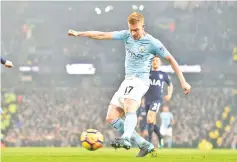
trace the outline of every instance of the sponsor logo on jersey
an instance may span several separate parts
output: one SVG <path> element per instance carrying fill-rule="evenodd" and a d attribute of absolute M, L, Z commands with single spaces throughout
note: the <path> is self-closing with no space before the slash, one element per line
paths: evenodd
<path fill-rule="evenodd" d="M 141 52 L 145 52 L 146 48 L 145 50 L 145 46 L 141 45 L 139 48 L 140 53 Z"/>
<path fill-rule="evenodd" d="M 126 51 L 129 56 L 130 57 L 135 59 L 139 59 L 143 58 L 143 55 L 141 54 L 137 54 L 126 48 Z"/>
<path fill-rule="evenodd" d="M 161 86 L 161 81 L 160 80 L 152 79 L 154 80 L 150 79 L 150 85 L 158 86 L 156 85 Z"/>
<path fill-rule="evenodd" d="M 163 75 L 161 74 L 159 74 L 159 78 L 162 79 L 163 79 Z"/>

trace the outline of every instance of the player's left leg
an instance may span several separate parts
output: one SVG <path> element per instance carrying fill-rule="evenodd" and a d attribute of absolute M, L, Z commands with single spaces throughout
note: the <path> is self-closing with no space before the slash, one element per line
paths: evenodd
<path fill-rule="evenodd" d="M 144 82 L 136 78 L 126 80 L 125 84 L 126 86 L 124 89 L 124 97 L 123 106 L 125 113 L 124 129 L 124 133 L 121 138 L 119 138 L 111 143 L 115 145 L 113 146 L 122 146 L 122 147 L 131 145 L 130 140 L 132 136 L 134 137 L 138 144 L 140 149 L 139 155 L 137 156 L 142 157 L 153 151 L 154 151 L 154 145 L 148 142 L 137 133 L 135 132 L 135 128 L 137 124 L 137 117 L 136 112 L 140 104 L 141 100 L 141 99 L 148 89 L 150 85 L 144 84 Z"/>
<path fill-rule="evenodd" d="M 162 137 L 162 135 L 160 133 L 159 128 L 156 124 L 156 117 L 157 113 L 159 110 L 161 103 L 161 102 L 157 100 L 157 101 L 152 102 L 152 103 L 149 108 L 147 115 L 147 120 L 148 130 L 148 134 L 149 138 L 148 139 L 150 143 L 152 140 L 152 135 L 154 131 L 158 137 L 159 141 L 159 145 L 160 145 L 160 141 Z"/>
<path fill-rule="evenodd" d="M 137 78 L 128 78 L 130 79 L 126 79 L 126 85 L 124 93 L 124 100 L 123 104 L 125 113 L 124 130 L 124 134 L 121 137 L 127 141 L 130 141 L 130 139 L 135 128 L 137 124 L 137 116 L 136 112 L 141 103 L 141 100 L 144 95 L 147 91 L 150 85 Z"/>
<path fill-rule="evenodd" d="M 137 123 L 137 117 L 136 112 L 139 105 L 138 102 L 135 101 L 131 99 L 126 98 L 124 102 L 124 106 L 126 114 L 126 116 L 124 124 L 124 134 L 122 135 L 122 139 L 130 141 L 130 140 L 132 136 L 133 132 L 135 132 L 135 128 Z M 135 141 L 139 139 L 138 145 L 139 145 L 140 150 L 137 156 L 137 157 L 141 157 L 145 156 L 150 153 L 154 152 L 154 145 L 151 143 L 147 141 L 138 134 L 136 133 Z"/>
<path fill-rule="evenodd" d="M 126 98 L 125 97 L 124 104 L 125 115 L 124 128 L 124 135 L 123 133 L 122 138 L 129 140 L 130 140 L 131 137 L 133 132 L 134 131 L 137 124 L 137 116 L 136 112 L 138 107 L 139 107 L 139 103 L 136 101 L 132 99 Z"/>

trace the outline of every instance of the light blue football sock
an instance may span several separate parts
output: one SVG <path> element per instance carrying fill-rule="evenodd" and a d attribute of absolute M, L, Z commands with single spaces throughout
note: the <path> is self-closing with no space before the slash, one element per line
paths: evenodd
<path fill-rule="evenodd" d="M 114 128 L 122 135 L 124 132 L 124 122 L 121 118 L 117 118 L 119 119 L 116 119 L 110 122 L 110 125 Z"/>
<path fill-rule="evenodd" d="M 137 116 L 135 112 L 128 112 L 127 114 L 126 112 L 126 117 L 124 123 L 124 135 L 123 133 L 122 138 L 125 138 L 130 140 L 131 137 L 134 131 L 137 124 Z"/>
<path fill-rule="evenodd" d="M 144 143 L 147 142 L 149 141 L 147 141 L 142 137 L 134 130 L 132 135 L 131 139 L 134 139 L 137 145 L 139 146 Z"/>
<path fill-rule="evenodd" d="M 116 119 L 110 122 L 110 125 L 114 128 L 122 135 L 124 132 L 124 120 L 120 118 L 119 118 L 117 119 Z M 131 138 L 134 139 L 137 145 L 140 146 L 142 143 L 147 142 L 143 137 L 142 137 L 134 130 L 132 135 Z"/>

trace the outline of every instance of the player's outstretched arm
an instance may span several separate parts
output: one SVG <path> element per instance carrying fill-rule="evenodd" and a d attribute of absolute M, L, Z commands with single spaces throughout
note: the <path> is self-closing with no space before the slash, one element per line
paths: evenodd
<path fill-rule="evenodd" d="M 179 66 L 177 62 L 173 57 L 172 55 L 168 55 L 164 57 L 166 58 L 165 59 L 168 61 L 172 68 L 175 72 L 179 79 L 182 87 L 184 90 L 185 94 L 188 94 L 190 92 L 191 88 L 191 87 L 186 81 L 181 70 L 180 70 Z"/>
<path fill-rule="evenodd" d="M 111 40 L 113 35 L 112 36 L 112 32 L 108 32 L 92 31 L 83 31 L 85 32 L 70 30 L 68 32 L 69 37 L 70 36 L 77 36 L 86 37 L 99 40 Z"/>
<path fill-rule="evenodd" d="M 7 60 L 5 60 L 5 59 L 1 57 L 1 64 L 2 64 L 9 68 L 13 67 L 13 65 L 11 61 Z"/>
<path fill-rule="evenodd" d="M 177 62 L 174 58 L 164 46 L 160 41 L 156 39 L 154 42 L 155 52 L 155 54 L 162 58 L 166 59 L 168 61 L 172 68 L 175 72 L 179 79 L 182 87 L 184 89 L 184 93 L 187 94 L 190 92 L 191 88 L 191 87 L 186 81 L 181 70 L 180 70 L 179 66 Z"/>

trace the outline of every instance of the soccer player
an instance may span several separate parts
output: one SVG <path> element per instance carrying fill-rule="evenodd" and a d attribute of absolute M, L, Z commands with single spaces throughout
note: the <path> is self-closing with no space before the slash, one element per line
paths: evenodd
<path fill-rule="evenodd" d="M 133 13 L 128 16 L 128 26 L 129 30 L 125 30 L 110 32 L 88 31 L 79 31 L 69 30 L 68 33 L 69 36 L 75 36 L 88 37 L 93 39 L 102 40 L 120 40 L 124 42 L 126 54 L 125 59 L 125 80 L 121 84 L 117 92 L 114 94 L 108 107 L 108 113 L 107 111 L 106 121 L 119 132 L 122 134 L 121 138 L 116 138 L 115 141 L 111 142 L 112 147 L 117 148 L 124 147 L 122 148 L 130 149 L 131 146 L 130 139 L 134 138 L 138 145 L 140 150 L 137 156 L 140 157 L 146 156 L 149 152 L 150 153 L 154 152 L 154 145 L 147 141 L 143 138 L 134 130 L 137 124 L 137 116 L 136 111 L 140 105 L 141 99 L 147 91 L 149 87 L 149 76 L 151 65 L 151 61 L 154 56 L 158 56 L 167 60 L 170 64 L 176 73 L 180 81 L 181 85 L 184 90 L 185 94 L 189 94 L 191 87 L 186 81 L 176 61 L 159 40 L 156 39 L 148 33 L 144 31 L 144 16 L 136 12 Z M 121 118 L 125 113 L 125 121 Z"/>
<path fill-rule="evenodd" d="M 151 142 L 152 138 L 153 130 L 157 136 L 159 140 L 159 146 L 163 148 L 163 143 L 162 136 L 160 133 L 159 127 L 156 124 L 156 115 L 159 110 L 159 109 L 162 104 L 163 98 L 162 100 L 163 95 L 163 91 L 164 83 L 168 84 L 167 89 L 168 95 L 164 96 L 164 98 L 167 102 L 171 99 L 173 91 L 173 86 L 168 75 L 164 72 L 159 70 L 160 64 L 161 66 L 161 61 L 159 57 L 155 57 L 152 62 L 152 69 L 150 73 L 150 86 L 148 91 L 145 95 L 146 107 L 147 113 L 148 135 L 148 141 Z"/>
<path fill-rule="evenodd" d="M 13 67 L 13 65 L 11 61 L 7 60 L 5 60 L 5 59 L 1 57 L 1 64 L 2 64 L 9 68 Z"/>
<path fill-rule="evenodd" d="M 173 115 L 170 111 L 169 113 L 169 107 L 167 106 L 163 106 L 163 112 L 160 113 L 161 124 L 160 131 L 161 135 L 167 137 L 168 139 L 168 147 L 171 148 L 172 144 L 172 126 L 174 123 Z"/>

